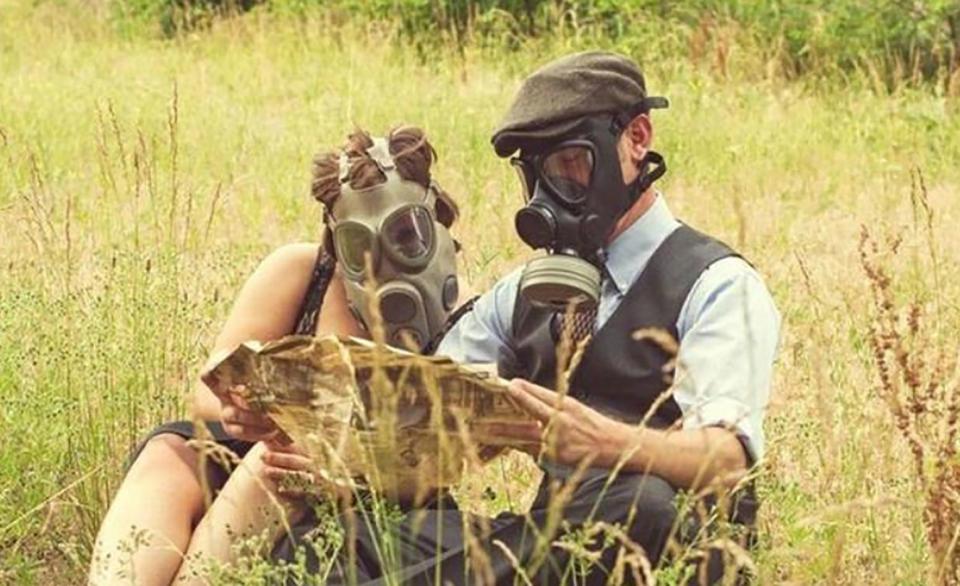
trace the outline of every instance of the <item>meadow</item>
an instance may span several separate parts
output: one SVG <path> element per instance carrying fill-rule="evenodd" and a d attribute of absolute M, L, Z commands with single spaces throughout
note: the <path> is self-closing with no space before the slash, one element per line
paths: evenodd
<path fill-rule="evenodd" d="M 960 96 L 947 84 L 879 84 L 869 69 L 832 78 L 786 77 L 767 56 L 718 33 L 674 56 L 569 30 L 514 46 L 409 44 L 386 24 L 349 22 L 322 12 L 291 15 L 260 10 L 171 38 L 118 34 L 103 3 L 6 1 L 0 7 L 0 584 L 77 584 L 83 579 L 95 533 L 132 444 L 153 425 L 183 415 L 196 373 L 240 283 L 269 251 L 287 242 L 319 240 L 320 208 L 309 196 L 309 162 L 316 151 L 338 145 L 357 124 L 376 132 L 405 121 L 424 127 L 440 154 L 436 177 L 460 202 L 464 219 L 455 232 L 464 245 L 460 269 L 477 292 L 532 255 L 513 232 L 511 218 L 521 199 L 511 166 L 495 157 L 488 139 L 524 74 L 555 55 L 596 46 L 625 50 L 642 63 L 652 92 L 670 97 L 671 109 L 655 113 L 655 142 L 670 166 L 660 188 L 678 217 L 733 244 L 763 273 L 785 322 L 766 428 L 768 453 L 760 478 L 760 543 L 753 555 L 760 583 L 915 584 L 955 582 L 960 528 L 960 461 L 957 432 L 960 303 Z"/>

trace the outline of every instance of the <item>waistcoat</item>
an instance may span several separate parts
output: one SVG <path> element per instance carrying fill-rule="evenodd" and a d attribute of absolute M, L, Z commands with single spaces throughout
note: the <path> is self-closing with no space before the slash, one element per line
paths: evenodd
<path fill-rule="evenodd" d="M 688 294 L 704 270 L 719 259 L 738 255 L 726 245 L 685 225 L 681 225 L 662 242 L 614 312 L 589 341 L 570 379 L 568 393 L 604 414 L 628 423 L 639 423 L 657 399 L 672 383 L 674 371 L 672 354 L 657 341 L 649 338 L 634 340 L 633 332 L 650 327 L 661 330 L 678 340 L 677 321 Z M 497 367 L 504 378 L 520 377 L 550 389 L 557 389 L 557 356 L 560 334 L 557 325 L 560 314 L 554 310 L 529 303 L 518 293 L 513 317 L 512 338 L 515 360 L 501 359 Z M 661 402 L 647 422 L 649 426 L 661 428 L 668 427 L 680 418 L 681 412 L 675 401 L 671 398 Z"/>

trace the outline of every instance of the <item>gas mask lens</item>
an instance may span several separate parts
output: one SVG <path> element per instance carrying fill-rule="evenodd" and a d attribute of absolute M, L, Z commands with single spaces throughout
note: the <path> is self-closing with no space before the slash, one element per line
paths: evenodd
<path fill-rule="evenodd" d="M 535 177 L 529 164 L 519 158 L 513 158 L 509 161 L 516 172 L 521 183 L 523 199 L 525 203 L 530 201 L 533 195 Z"/>
<path fill-rule="evenodd" d="M 574 204 L 578 204 L 583 202 L 592 179 L 594 164 L 593 150 L 584 145 L 561 146 L 561 147 L 549 153 L 542 158 L 540 165 L 541 175 L 553 192 L 562 200 Z"/>
<path fill-rule="evenodd" d="M 434 233 L 433 219 L 429 211 L 422 206 L 410 206 L 394 213 L 385 221 L 382 231 L 384 243 L 401 262 L 415 262 L 422 261 L 428 257 L 433 247 Z"/>
<path fill-rule="evenodd" d="M 593 151 L 587 144 L 565 144 L 545 154 L 533 157 L 529 160 L 524 158 L 513 158 L 511 162 L 520 179 L 523 190 L 524 201 L 528 202 L 532 199 L 536 182 L 538 178 L 544 182 L 560 201 L 571 204 L 580 204 L 585 200 L 587 191 L 592 181 L 595 163 Z"/>
<path fill-rule="evenodd" d="M 345 222 L 336 226 L 334 233 L 335 246 L 339 258 L 350 271 L 359 274 L 365 271 L 365 255 L 370 253 L 375 263 L 374 249 L 375 235 L 363 224 L 352 222 Z"/>

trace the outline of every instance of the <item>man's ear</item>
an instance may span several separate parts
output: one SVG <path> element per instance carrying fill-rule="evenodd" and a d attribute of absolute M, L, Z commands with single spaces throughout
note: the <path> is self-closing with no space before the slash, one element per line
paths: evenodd
<path fill-rule="evenodd" d="M 644 157 L 652 145 L 653 139 L 653 128 L 649 115 L 644 113 L 634 117 L 626 127 L 624 131 L 628 153 L 634 163 L 639 163 Z"/>

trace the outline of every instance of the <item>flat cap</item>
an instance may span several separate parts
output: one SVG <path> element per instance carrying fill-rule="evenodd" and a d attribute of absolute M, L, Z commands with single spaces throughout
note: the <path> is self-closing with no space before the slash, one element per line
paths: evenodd
<path fill-rule="evenodd" d="M 564 56 L 545 65 L 525 79 L 505 116 L 494 133 L 491 141 L 497 154 L 502 157 L 509 156 L 527 142 L 543 141 L 562 135 L 585 117 L 601 114 L 623 114 L 631 118 L 652 108 L 665 108 L 669 105 L 665 97 L 647 97 L 644 77 L 635 62 L 620 54 L 601 51 L 589 51 Z"/>

